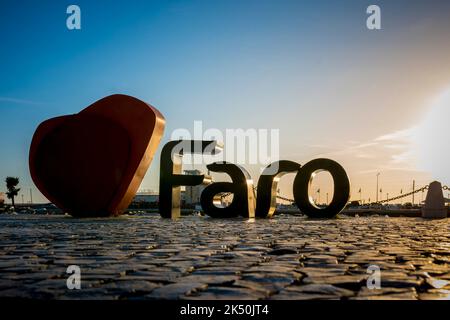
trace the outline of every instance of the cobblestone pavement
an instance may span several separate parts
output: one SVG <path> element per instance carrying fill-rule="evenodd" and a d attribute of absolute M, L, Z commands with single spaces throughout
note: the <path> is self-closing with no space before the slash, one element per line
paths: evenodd
<path fill-rule="evenodd" d="M 310 220 L 303 217 L 282 215 L 270 220 L 247 221 L 242 219 L 227 219 L 215 220 L 207 217 L 191 216 L 175 221 L 165 220 L 156 215 L 134 216 L 106 219 L 75 219 L 63 216 L 26 216 L 0 215 L 0 297 L 19 297 L 48 299 L 296 299 L 450 299 L 450 219 L 438 220 L 425 220 L 418 218 L 396 218 L 378 217 L 356 218 L 345 217 L 329 220 Z M 65 272 L 69 265 L 78 265 L 81 269 L 81 290 L 69 290 L 65 284 L 69 275 Z M 368 265 L 378 265 L 381 270 L 381 289 L 367 289 Z"/>

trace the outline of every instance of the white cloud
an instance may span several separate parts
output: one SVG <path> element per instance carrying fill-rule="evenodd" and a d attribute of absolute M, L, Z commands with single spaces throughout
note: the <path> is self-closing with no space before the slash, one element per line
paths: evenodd
<path fill-rule="evenodd" d="M 41 105 L 44 103 L 28 100 L 24 99 L 20 99 L 8 97 L 0 97 L 0 102 L 3 102 L 17 104 L 34 105 Z"/>

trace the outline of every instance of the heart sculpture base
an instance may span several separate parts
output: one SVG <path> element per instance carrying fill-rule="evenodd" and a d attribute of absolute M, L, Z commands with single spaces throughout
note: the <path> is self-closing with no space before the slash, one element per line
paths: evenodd
<path fill-rule="evenodd" d="M 125 211 L 132 200 L 151 162 L 163 134 L 165 123 L 164 117 L 157 109 L 135 98 L 124 95 L 112 95 L 97 101 L 77 114 L 53 118 L 45 121 L 39 125 L 33 137 L 30 149 L 29 164 L 32 179 L 44 196 L 62 210 L 76 217 L 103 217 L 120 215 Z"/>

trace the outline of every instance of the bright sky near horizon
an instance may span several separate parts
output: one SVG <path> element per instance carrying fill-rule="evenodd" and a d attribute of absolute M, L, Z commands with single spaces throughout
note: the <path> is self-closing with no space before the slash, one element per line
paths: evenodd
<path fill-rule="evenodd" d="M 19 176 L 26 202 L 32 187 L 35 201 L 43 199 L 31 181 L 28 169 L 28 151 L 33 133 L 39 123 L 51 117 L 75 113 L 102 97 L 115 93 L 130 94 L 157 107 L 167 119 L 164 144 L 176 128 L 192 129 L 195 120 L 202 120 L 204 128 L 257 128 L 280 129 L 280 158 L 304 163 L 318 157 L 329 157 L 341 163 L 350 175 L 353 198 L 359 199 L 357 192 L 361 187 L 364 198 L 375 199 L 376 172 L 380 172 L 380 185 L 383 189 L 383 197 L 410 191 L 413 178 L 419 187 L 435 179 L 450 185 L 448 138 L 448 124 L 450 105 L 450 1 L 359 1 L 266 1 L 262 0 L 162 1 L 5 1 L 0 4 L 0 137 L 0 178 Z M 81 30 L 68 30 L 66 26 L 66 7 L 73 3 L 81 8 Z M 140 188 L 157 190 L 159 173 L 158 152 Z M 368 30 L 366 9 L 372 3 L 381 7 L 381 30 Z M 290 196 L 292 177 L 286 177 L 281 184 L 283 194 Z M 248 166 L 255 181 L 260 167 Z M 331 192 L 325 183 L 322 193 Z M 0 193 L 5 191 L 4 183 L 0 183 Z"/>

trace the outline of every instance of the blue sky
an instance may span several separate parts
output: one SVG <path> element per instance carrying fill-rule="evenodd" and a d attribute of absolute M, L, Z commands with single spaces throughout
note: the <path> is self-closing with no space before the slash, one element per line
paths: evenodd
<path fill-rule="evenodd" d="M 207 128 L 280 128 L 281 157 L 303 163 L 318 154 L 329 154 L 347 165 L 356 183 L 363 186 L 368 178 L 363 173 L 388 162 L 389 156 L 363 166 L 354 164 L 359 160 L 348 155 L 334 154 L 335 148 L 345 150 L 390 133 L 409 128 L 411 123 L 417 123 L 427 111 L 428 101 L 449 86 L 449 40 L 450 2 L 444 1 L 147 1 L 7 1 L 0 3 L 0 35 L 2 42 L 0 53 L 0 179 L 9 175 L 20 176 L 23 188 L 34 188 L 29 176 L 27 158 L 32 134 L 39 123 L 48 118 L 77 112 L 93 102 L 109 94 L 122 93 L 135 96 L 157 107 L 167 119 L 165 142 L 173 130 L 181 127 L 192 128 L 194 120 L 202 120 Z M 371 4 L 379 4 L 382 10 L 382 30 L 370 31 L 365 27 L 366 7 Z M 81 9 L 82 29 L 71 31 L 66 28 L 66 7 L 76 3 Z M 157 188 L 157 155 L 143 184 L 143 188 Z M 417 170 L 418 179 L 430 177 Z M 396 180 L 412 176 L 410 172 Z"/>

